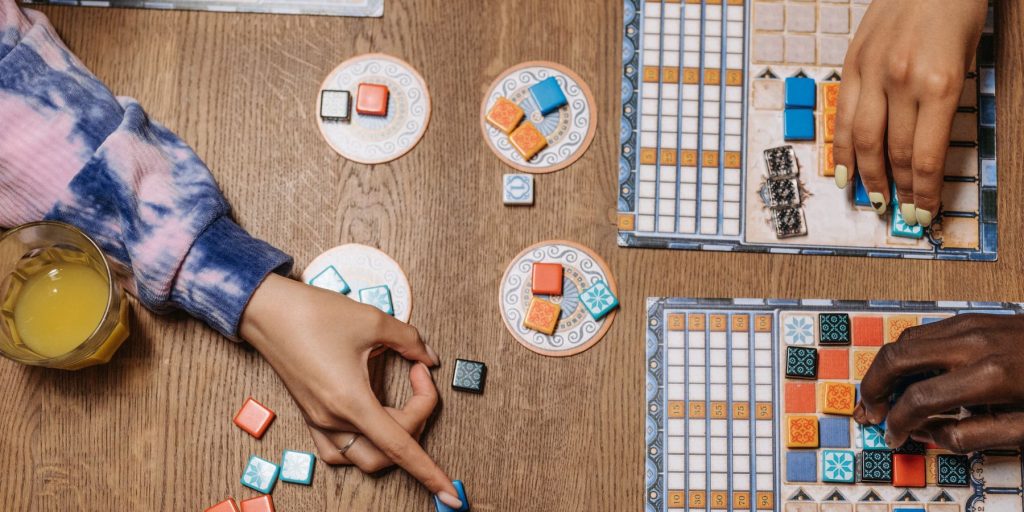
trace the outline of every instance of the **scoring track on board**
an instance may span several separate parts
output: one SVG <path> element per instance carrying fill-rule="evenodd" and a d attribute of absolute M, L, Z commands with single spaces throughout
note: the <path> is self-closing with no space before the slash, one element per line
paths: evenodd
<path fill-rule="evenodd" d="M 499 288 L 499 307 L 502 318 L 509 331 L 518 342 L 533 351 L 544 355 L 561 357 L 575 355 L 590 348 L 603 338 L 614 320 L 617 311 L 613 311 L 600 320 L 594 320 L 580 301 L 580 292 L 603 278 L 613 293 L 617 295 L 617 285 L 606 262 L 592 250 L 577 243 L 561 240 L 554 240 L 539 243 L 525 249 L 514 258 L 503 276 Z M 526 311 L 533 296 L 531 289 L 532 265 L 538 262 L 561 263 L 563 267 L 563 295 L 559 297 L 543 297 L 563 307 L 555 335 L 549 336 L 522 326 Z"/>
<path fill-rule="evenodd" d="M 529 61 L 510 68 L 497 77 L 490 86 L 481 106 L 480 121 L 484 137 L 490 149 L 507 165 L 524 172 L 539 174 L 558 171 L 574 163 L 586 152 L 593 140 L 596 131 L 597 119 L 593 110 L 594 100 L 591 90 L 578 75 L 566 67 L 556 63 L 543 61 Z M 528 162 L 513 148 L 507 136 L 486 122 L 486 114 L 499 97 L 506 97 L 524 110 L 527 120 L 535 124 L 548 140 L 548 146 Z M 566 96 L 569 105 L 545 116 L 541 115 L 538 107 L 529 90 L 531 86 L 549 77 L 555 77 Z"/>
<path fill-rule="evenodd" d="M 366 164 L 377 164 L 392 161 L 404 155 L 419 143 L 428 128 L 432 109 L 430 95 L 424 79 L 411 65 L 400 59 L 383 54 L 366 54 L 346 60 L 330 73 L 317 92 L 316 112 L 320 112 L 321 92 L 326 89 L 350 91 L 354 100 L 360 83 L 383 84 L 391 90 L 387 117 L 364 116 L 353 111 L 351 122 L 335 122 L 325 121 L 317 116 L 318 125 L 322 135 L 334 150 L 347 159 Z"/>
<path fill-rule="evenodd" d="M 390 290 L 396 319 L 408 323 L 412 310 L 412 294 L 408 278 L 398 263 L 384 252 L 372 247 L 360 244 L 345 244 L 326 251 L 311 262 L 302 273 L 302 280 L 307 283 L 314 277 L 331 265 L 338 271 L 351 288 L 350 297 L 357 301 L 359 289 L 382 285 L 387 285 Z"/>

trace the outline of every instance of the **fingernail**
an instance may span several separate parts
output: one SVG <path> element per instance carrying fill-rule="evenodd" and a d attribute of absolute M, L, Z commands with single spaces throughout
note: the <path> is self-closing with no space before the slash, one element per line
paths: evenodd
<path fill-rule="evenodd" d="M 916 208 L 916 218 L 918 223 L 922 226 L 927 227 L 931 225 L 932 219 L 932 213 L 926 209 Z"/>
<path fill-rule="evenodd" d="M 463 504 L 458 498 L 444 491 L 437 493 L 437 498 L 449 507 L 456 509 L 462 508 Z"/>
<path fill-rule="evenodd" d="M 887 208 L 883 193 L 874 192 L 870 192 L 869 195 L 869 200 L 873 208 L 879 216 L 885 213 Z"/>
<path fill-rule="evenodd" d="M 426 351 L 432 362 L 435 367 L 441 363 L 437 354 L 431 346 L 425 344 Z"/>
<path fill-rule="evenodd" d="M 884 440 L 887 446 L 891 449 L 895 449 L 899 448 L 894 439 L 889 431 L 885 431 Z"/>
<path fill-rule="evenodd" d="M 848 184 L 848 168 L 844 165 L 836 165 L 834 177 L 837 188 L 844 189 Z"/>
<path fill-rule="evenodd" d="M 918 222 L 918 219 L 915 206 L 913 203 L 905 203 L 901 205 L 901 214 L 903 218 L 905 223 L 909 226 L 916 226 Z"/>

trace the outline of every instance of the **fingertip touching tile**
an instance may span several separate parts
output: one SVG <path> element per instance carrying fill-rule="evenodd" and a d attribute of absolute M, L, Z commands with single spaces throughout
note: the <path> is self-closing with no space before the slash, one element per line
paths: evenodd
<path fill-rule="evenodd" d="M 240 512 L 238 506 L 232 497 L 227 499 L 212 506 L 206 509 L 205 508 L 205 512 Z"/>
<path fill-rule="evenodd" d="M 524 319 L 524 327 L 535 330 L 548 335 L 552 335 L 557 327 L 561 310 L 560 306 L 551 302 L 535 297 L 533 297 Z"/>
<path fill-rule="evenodd" d="M 285 482 L 306 485 L 310 485 L 312 480 L 316 458 L 312 453 L 299 451 L 285 450 L 282 455 L 280 479 Z"/>
<path fill-rule="evenodd" d="M 486 382 L 487 368 L 485 363 L 469 360 L 457 359 L 456 361 L 452 385 L 453 389 L 479 394 L 483 393 L 484 387 Z"/>
<path fill-rule="evenodd" d="M 904 444 L 894 450 L 895 455 L 896 454 L 924 455 L 926 451 L 925 445 L 917 441 L 908 438 L 904 443 Z"/>
<path fill-rule="evenodd" d="M 834 349 L 823 348 L 819 352 L 819 366 L 818 379 L 825 379 L 848 380 L 850 372 L 849 350 L 844 348 Z"/>
<path fill-rule="evenodd" d="M 822 455 L 822 481 L 832 483 L 853 483 L 855 480 L 855 469 L 856 465 L 854 452 L 846 450 L 823 450 Z"/>
<path fill-rule="evenodd" d="M 915 315 L 891 315 L 886 318 L 886 332 L 885 342 L 890 343 L 898 341 L 903 332 L 908 329 L 919 325 L 919 318 Z"/>
<path fill-rule="evenodd" d="M 892 209 L 890 220 L 890 233 L 892 236 L 912 239 L 921 239 L 924 234 L 924 228 L 919 224 L 912 226 L 908 225 L 904 219 L 900 208 L 896 205 Z"/>
<path fill-rule="evenodd" d="M 333 265 L 330 265 L 308 281 L 308 284 L 316 287 L 333 291 L 343 294 L 348 294 L 352 289 Z"/>
<path fill-rule="evenodd" d="M 547 139 L 539 129 L 531 121 L 527 121 L 522 124 L 509 135 L 509 139 L 514 148 L 519 152 L 527 162 L 548 145 Z"/>
<path fill-rule="evenodd" d="M 567 99 L 560 85 L 555 77 L 549 77 L 530 87 L 531 94 L 536 102 L 541 113 L 546 115 L 568 104 Z"/>
<path fill-rule="evenodd" d="M 883 345 L 883 319 L 878 316 L 854 316 L 851 321 L 852 325 L 853 346 L 871 346 L 878 347 Z"/>
<path fill-rule="evenodd" d="M 457 479 L 452 482 L 458 494 L 457 498 L 462 502 L 462 508 L 454 509 L 446 505 L 435 496 L 433 496 L 436 512 L 468 512 L 471 508 L 463 483 Z"/>
<path fill-rule="evenodd" d="M 530 174 L 503 174 L 503 204 L 513 206 L 528 206 L 534 204 L 534 177 Z"/>
<path fill-rule="evenodd" d="M 812 451 L 791 451 L 786 454 L 786 480 L 789 482 L 806 482 L 808 483 L 817 482 L 817 453 Z"/>
<path fill-rule="evenodd" d="M 811 141 L 815 139 L 814 116 L 814 112 L 811 110 L 787 108 L 784 112 L 784 140 L 789 141 Z"/>
<path fill-rule="evenodd" d="M 864 451 L 859 453 L 860 461 L 859 467 L 860 475 L 860 481 L 870 483 L 888 483 L 892 482 L 893 476 L 893 455 L 891 451 L 887 450 L 880 450 L 876 451 Z"/>
<path fill-rule="evenodd" d="M 510 134 L 519 124 L 525 116 L 525 112 L 516 104 L 510 100 L 504 97 L 499 97 L 486 116 L 487 122 L 503 133 Z"/>
<path fill-rule="evenodd" d="M 894 487 L 909 487 L 916 488 L 925 487 L 926 483 L 926 478 L 925 473 L 926 469 L 925 459 L 924 455 L 896 454 L 893 457 L 893 465 L 892 482 Z"/>
<path fill-rule="evenodd" d="M 817 416 L 809 415 L 786 415 L 786 446 L 789 448 L 818 448 L 819 444 L 819 421 Z"/>
<path fill-rule="evenodd" d="M 939 486 L 954 487 L 965 487 L 969 485 L 970 465 L 969 458 L 963 455 L 945 454 L 940 454 L 936 456 L 937 474 L 937 482 Z"/>
<path fill-rule="evenodd" d="M 836 165 L 834 157 L 834 144 L 830 142 L 822 145 L 821 166 L 822 175 L 826 177 L 835 177 L 835 169 Z"/>
<path fill-rule="evenodd" d="M 280 468 L 278 465 L 254 455 L 252 455 L 248 462 L 241 478 L 241 484 L 264 494 L 269 494 L 277 481 Z"/>
<path fill-rule="evenodd" d="M 320 117 L 326 121 L 349 121 L 351 117 L 351 95 L 348 91 L 336 90 L 322 90 L 321 95 Z"/>
<path fill-rule="evenodd" d="M 822 412 L 829 414 L 833 414 L 847 416 L 852 416 L 854 410 L 856 406 L 856 390 L 854 384 L 834 382 L 825 382 L 820 385 L 824 387 L 821 394 L 822 406 Z"/>
<path fill-rule="evenodd" d="M 581 301 L 594 320 L 599 320 L 620 305 L 618 299 L 604 280 L 599 280 L 591 286 L 584 290 L 579 297 Z"/>
<path fill-rule="evenodd" d="M 802 413 L 811 414 L 816 412 L 817 404 L 816 391 L 817 385 L 812 382 L 785 382 L 785 413 Z"/>
<path fill-rule="evenodd" d="M 860 436 L 861 446 L 863 450 L 869 451 L 888 450 L 888 447 L 884 439 L 885 431 L 884 427 L 880 425 L 858 425 Z"/>
<path fill-rule="evenodd" d="M 532 267 L 532 293 L 536 295 L 553 295 L 557 296 L 562 294 L 564 267 L 558 263 L 549 263 L 535 262 Z"/>
<path fill-rule="evenodd" d="M 233 421 L 237 426 L 257 439 L 261 438 L 276 416 L 274 412 L 264 406 L 249 396 L 234 418 Z"/>
<path fill-rule="evenodd" d="M 858 381 L 863 379 L 877 355 L 877 350 L 862 350 L 858 349 L 853 351 L 853 379 Z"/>
<path fill-rule="evenodd" d="M 386 116 L 388 112 L 389 94 L 389 90 L 386 86 L 378 84 L 360 83 L 357 92 L 356 110 L 358 114 L 373 116 Z"/>
<path fill-rule="evenodd" d="M 816 106 L 816 88 L 814 79 L 803 77 L 789 77 L 785 79 L 785 107 L 788 109 L 804 109 L 813 110 Z"/>
<path fill-rule="evenodd" d="M 851 420 L 846 418 L 824 417 L 819 419 L 819 428 L 820 446 L 823 448 L 851 448 L 851 443 L 850 426 Z"/>
<path fill-rule="evenodd" d="M 359 290 L 359 301 L 365 304 L 372 306 L 389 315 L 394 316 L 394 308 L 389 287 L 385 285 L 372 287 Z"/>
<path fill-rule="evenodd" d="M 818 372 L 818 357 L 817 350 L 813 348 L 794 346 L 789 346 L 787 349 L 787 355 L 786 376 L 791 378 L 810 379 L 816 379 Z"/>
<path fill-rule="evenodd" d="M 257 497 L 241 501 L 240 504 L 241 512 L 275 512 L 275 509 L 272 497 L 266 494 Z"/>

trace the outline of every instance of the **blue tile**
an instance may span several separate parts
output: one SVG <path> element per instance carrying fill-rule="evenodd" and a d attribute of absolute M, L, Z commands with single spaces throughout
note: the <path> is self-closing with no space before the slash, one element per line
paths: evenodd
<path fill-rule="evenodd" d="M 944 320 L 944 318 L 940 317 L 922 317 L 921 320 L 921 325 L 925 325 L 938 322 Z"/>
<path fill-rule="evenodd" d="M 604 280 L 599 280 L 581 293 L 580 300 L 585 308 L 594 320 L 599 320 L 620 305 L 619 301 Z"/>
<path fill-rule="evenodd" d="M 811 110 L 793 109 L 786 109 L 784 113 L 784 139 L 787 141 L 809 141 L 814 140 L 815 136 L 814 119 L 814 112 Z"/>
<path fill-rule="evenodd" d="M 372 306 L 394 317 L 394 310 L 390 290 L 386 285 L 382 285 L 359 290 L 359 301 Z"/>
<path fill-rule="evenodd" d="M 884 426 L 878 425 L 859 425 L 861 440 L 861 445 L 863 450 L 872 451 L 889 450 L 884 439 L 885 431 Z"/>
<path fill-rule="evenodd" d="M 996 252 L 998 248 L 998 228 L 997 224 L 991 223 L 982 223 L 983 241 L 983 251 L 992 253 Z"/>
<path fill-rule="evenodd" d="M 786 454 L 786 480 L 789 482 L 817 482 L 817 455 L 816 451 L 791 451 Z"/>
<path fill-rule="evenodd" d="M 980 124 L 983 126 L 996 126 L 996 103 L 994 97 L 984 96 L 980 98 L 979 110 L 980 116 Z"/>
<path fill-rule="evenodd" d="M 816 104 L 816 89 L 815 82 L 812 78 L 798 77 L 791 77 L 785 79 L 785 107 L 789 109 L 793 108 L 814 110 Z"/>
<path fill-rule="evenodd" d="M 444 504 L 435 496 L 434 501 L 436 512 L 468 512 L 470 509 L 470 505 L 462 482 L 454 479 L 453 484 L 457 491 L 459 500 L 464 504 L 460 509 L 454 509 Z"/>
<path fill-rule="evenodd" d="M 347 294 L 351 291 L 349 286 L 337 270 L 333 265 L 330 265 L 308 281 L 308 284 L 316 287 L 333 291 L 343 294 Z"/>
<path fill-rule="evenodd" d="M 905 221 L 902 215 L 901 210 L 896 203 L 892 209 L 890 225 L 892 236 L 915 239 L 921 239 L 924 233 L 924 229 L 921 225 L 909 226 Z"/>
<path fill-rule="evenodd" d="M 530 91 L 542 114 L 546 115 L 567 104 L 567 99 L 557 81 L 554 77 L 550 77 L 530 87 Z"/>
<path fill-rule="evenodd" d="M 240 481 L 245 486 L 265 494 L 269 494 L 272 490 L 278 478 L 279 466 L 269 461 L 253 455 L 249 459 Z"/>
<path fill-rule="evenodd" d="M 310 485 L 312 480 L 316 457 L 312 453 L 297 451 L 285 450 L 282 455 L 280 475 L 280 480 L 286 482 L 306 485 Z"/>
<path fill-rule="evenodd" d="M 870 207 L 871 205 L 867 190 L 859 174 L 855 178 L 855 184 L 854 201 L 855 205 L 860 206 Z"/>
<path fill-rule="evenodd" d="M 821 417 L 819 424 L 820 447 L 825 448 L 849 448 L 851 444 L 850 427 L 850 419 L 846 418 L 826 417 Z"/>
<path fill-rule="evenodd" d="M 926 512 L 925 508 L 917 506 L 913 506 L 911 507 L 899 507 L 895 508 L 893 512 Z"/>

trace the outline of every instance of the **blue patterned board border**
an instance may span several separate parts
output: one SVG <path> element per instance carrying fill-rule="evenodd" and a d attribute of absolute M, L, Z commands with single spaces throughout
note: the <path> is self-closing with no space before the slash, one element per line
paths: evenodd
<path fill-rule="evenodd" d="M 932 250 L 806 246 L 794 244 L 745 244 L 742 239 L 745 235 L 745 213 L 741 212 L 739 238 L 723 235 L 711 238 L 706 235 L 667 236 L 619 229 L 618 244 L 623 247 L 790 254 L 855 256 L 885 258 L 930 259 L 968 261 L 996 261 L 998 257 L 998 242 L 995 62 L 993 58 L 996 38 L 994 10 L 990 1 L 989 15 L 978 51 L 977 71 L 968 75 L 967 79 L 976 81 L 977 108 L 969 111 L 978 113 L 979 195 L 979 250 L 942 248 L 932 240 Z M 618 212 L 626 214 L 636 214 L 637 171 L 639 167 L 639 111 L 642 44 L 644 9 L 644 0 L 624 0 L 624 25 L 622 53 L 623 71 L 621 87 L 620 150 L 618 177 Z M 743 113 L 746 124 L 750 77 L 750 20 L 753 0 L 746 0 L 744 22 L 745 27 Z M 744 125 L 742 140 L 743 167 L 747 167 L 746 156 L 747 137 Z M 746 187 L 741 182 L 741 207 L 747 204 Z M 722 231 L 722 221 L 719 217 L 718 233 Z M 746 180 L 745 172 L 741 172 L 742 181 Z"/>
<path fill-rule="evenodd" d="M 23 4 L 84 6 L 91 7 L 142 8 L 166 10 L 191 10 L 225 12 L 240 12 L 361 17 L 382 17 L 384 12 L 384 0 L 365 0 L 361 2 L 329 0 L 260 0 L 255 2 L 234 0 L 169 0 L 163 1 L 151 0 L 21 0 Z"/>
<path fill-rule="evenodd" d="M 969 313 L 1010 314 L 1024 314 L 1024 303 L 948 301 L 854 301 L 823 299 L 749 299 L 647 298 L 645 366 L 645 443 L 644 512 L 667 512 L 666 468 L 664 463 L 667 401 L 666 397 L 665 320 L 669 312 L 718 313 L 726 312 L 769 313 L 773 315 L 772 333 L 774 354 L 778 344 L 777 338 L 779 313 L 790 310 L 811 311 L 815 312 L 840 310 L 850 312 L 894 311 L 905 310 L 921 314 L 932 313 L 964 314 Z M 1015 495 L 1021 498 L 1024 509 L 1024 481 L 1017 487 L 987 487 L 972 475 L 971 487 L 974 492 L 966 504 L 966 512 L 975 512 L 975 505 L 984 502 L 986 495 Z M 781 510 L 783 498 L 778 491 L 783 485 L 778 454 L 782 451 L 777 412 L 772 416 L 777 442 L 773 453 L 775 473 L 775 510 Z M 972 466 L 983 463 L 986 456 L 1021 456 L 1021 452 L 994 450 L 975 454 L 971 462 Z M 779 405 L 779 380 L 774 380 L 773 403 Z M 1024 458 L 1021 459 L 1021 475 L 1024 475 Z"/>

